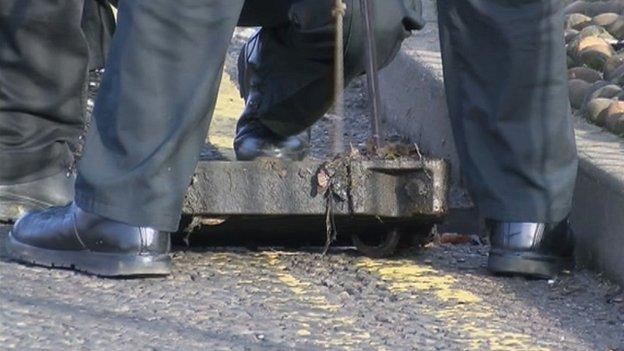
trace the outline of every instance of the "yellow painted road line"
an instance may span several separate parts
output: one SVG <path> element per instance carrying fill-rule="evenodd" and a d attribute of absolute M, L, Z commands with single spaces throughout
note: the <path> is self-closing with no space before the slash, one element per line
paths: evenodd
<path fill-rule="evenodd" d="M 324 295 L 317 290 L 312 283 L 302 281 L 294 276 L 285 271 L 285 266 L 280 261 L 281 254 L 278 252 L 266 252 L 264 254 L 269 265 L 274 268 L 277 278 L 285 285 L 289 288 L 292 293 L 302 299 L 307 303 L 311 304 L 314 308 L 331 313 L 334 313 L 338 311 L 340 306 L 331 304 Z"/>
<path fill-rule="evenodd" d="M 258 257 L 259 261 L 253 260 L 253 265 L 257 265 L 256 269 L 267 269 L 272 272 L 272 276 L 258 277 L 257 281 L 239 281 L 244 285 L 262 285 L 265 281 L 269 287 L 275 282 L 270 279 L 277 279 L 282 286 L 287 287 L 285 291 L 275 291 L 271 299 L 276 305 L 282 302 L 288 304 L 297 304 L 301 306 L 300 310 L 289 311 L 287 318 L 293 322 L 297 336 L 324 349 L 360 350 L 366 344 L 366 349 L 377 348 L 373 347 L 370 340 L 371 336 L 368 332 L 358 329 L 354 319 L 337 315 L 341 306 L 332 304 L 313 283 L 304 281 L 287 272 L 285 267 L 281 262 L 281 258 L 289 253 L 266 252 Z M 219 94 L 208 136 L 208 141 L 227 157 L 233 159 L 232 145 L 235 134 L 236 123 L 244 107 L 244 102 L 240 97 L 238 89 L 233 83 L 225 73 L 220 86 Z M 237 274 L 252 261 L 244 264 L 233 264 L 227 259 L 228 254 L 214 254 L 210 262 L 218 267 L 220 274 Z M 319 331 L 334 330 L 331 335 Z M 286 311 L 275 311 L 278 313 Z"/>
<path fill-rule="evenodd" d="M 210 143 L 217 147 L 222 154 L 231 159 L 233 156 L 233 141 L 235 134 L 236 124 L 244 108 L 244 102 L 240 95 L 238 88 L 231 80 L 228 74 L 224 73 L 220 86 L 219 93 L 212 121 L 210 127 L 208 139 Z"/>
<path fill-rule="evenodd" d="M 408 261 L 376 261 L 365 259 L 360 262 L 359 266 L 379 276 L 387 285 L 389 290 L 396 293 L 410 293 L 415 292 L 426 294 L 437 301 L 421 308 L 421 312 L 444 321 L 448 328 L 463 336 L 458 342 L 466 346 L 466 350 L 546 350 L 542 348 L 536 348 L 529 335 L 507 332 L 495 326 L 485 328 L 471 324 L 475 319 L 486 320 L 495 318 L 495 311 L 478 296 L 458 286 L 457 281 L 453 276 L 442 273 L 430 267 L 418 265 Z M 323 348 L 334 349 L 356 349 L 365 341 L 368 348 L 374 348 L 370 334 L 357 328 L 357 323 L 355 319 L 336 316 L 341 306 L 333 305 L 312 282 L 307 282 L 289 273 L 281 262 L 281 257 L 289 253 L 268 252 L 261 255 L 256 263 L 272 271 L 273 277 L 261 277 L 256 281 L 240 281 L 241 284 L 257 285 L 276 279 L 287 288 L 286 292 L 275 289 L 275 302 L 290 302 L 294 299 L 300 304 L 307 307 L 304 313 L 292 312 L 291 317 L 296 326 L 298 336 L 303 339 L 307 339 Z M 244 107 L 237 88 L 228 75 L 224 74 L 214 115 L 209 134 L 209 141 L 227 157 L 233 157 L 232 145 L 237 121 Z M 321 339 L 315 328 L 329 325 L 340 332 L 341 338 L 331 337 Z M 222 274 L 229 274 L 245 268 L 245 264 L 233 267 L 228 264 L 223 270 Z M 279 296 L 282 294 L 292 294 L 292 296 Z"/>
<path fill-rule="evenodd" d="M 377 275 L 387 286 L 390 291 L 397 293 L 419 293 L 431 298 L 431 303 L 418 306 L 419 312 L 434 317 L 443 321 L 445 327 L 461 336 L 456 342 L 465 347 L 465 350 L 532 350 L 538 351 L 550 349 L 537 346 L 530 335 L 505 331 L 506 321 L 497 321 L 495 310 L 478 296 L 469 291 L 462 288 L 453 276 L 440 272 L 430 267 L 419 265 L 407 260 L 389 261 L 376 261 L 369 259 L 362 259 L 357 266 Z M 476 326 L 476 321 L 486 321 Z"/>
<path fill-rule="evenodd" d="M 281 261 L 281 257 L 289 253 L 271 252 L 264 253 L 267 264 L 272 267 L 277 278 L 289 289 L 292 296 L 301 304 L 312 310 L 297 316 L 296 320 L 302 325 L 306 325 L 310 327 L 298 329 L 297 335 L 304 339 L 309 339 L 321 348 L 333 350 L 339 349 L 346 350 L 376 349 L 383 350 L 372 338 L 370 333 L 358 327 L 355 319 L 348 316 L 339 316 L 340 306 L 331 303 L 323 293 L 314 283 L 305 281 L 287 272 L 286 267 Z M 325 335 L 319 335 L 319 328 L 326 331 Z M 328 336 L 327 331 L 333 331 Z"/>
<path fill-rule="evenodd" d="M 220 275 L 234 279 L 238 279 L 236 285 L 262 290 L 263 305 L 272 310 L 274 322 L 284 326 L 296 336 L 301 345 L 314 345 L 314 349 L 325 350 L 383 350 L 383 348 L 374 346 L 376 344 L 369 333 L 357 327 L 355 319 L 345 315 L 338 305 L 333 304 L 313 282 L 306 281 L 289 273 L 282 261 L 283 257 L 290 253 L 268 252 L 246 255 L 243 260 L 239 254 L 231 253 L 211 253 L 202 264 L 208 265 Z M 253 280 L 248 279 L 250 275 L 256 276 Z"/>

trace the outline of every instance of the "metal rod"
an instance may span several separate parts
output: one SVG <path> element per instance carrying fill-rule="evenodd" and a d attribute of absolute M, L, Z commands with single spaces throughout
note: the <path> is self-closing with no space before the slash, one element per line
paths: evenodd
<path fill-rule="evenodd" d="M 344 92 L 344 28 L 343 19 L 346 13 L 346 6 L 342 0 L 335 0 L 332 12 L 335 19 L 335 54 L 334 58 L 335 62 L 334 79 L 334 122 L 332 146 L 334 154 L 338 155 L 344 152 L 344 123 L 343 119 L 344 113 L 344 102 L 343 98 Z"/>
<path fill-rule="evenodd" d="M 371 110 L 371 124 L 373 144 L 377 150 L 380 146 L 381 134 L 381 99 L 379 89 L 377 51 L 375 39 L 374 26 L 374 10 L 370 0 L 360 0 L 360 4 L 365 30 L 366 38 L 365 42 L 366 56 L 366 69 L 369 95 Z"/>

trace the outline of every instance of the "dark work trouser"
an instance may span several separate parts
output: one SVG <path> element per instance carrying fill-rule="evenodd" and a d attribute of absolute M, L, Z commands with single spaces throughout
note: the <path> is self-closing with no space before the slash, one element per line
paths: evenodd
<path fill-rule="evenodd" d="M 483 216 L 495 220 L 554 222 L 562 219 L 570 213 L 577 168 L 577 160 L 574 134 L 569 106 L 566 67 L 566 55 L 563 38 L 563 0 L 438 0 L 438 7 L 448 105 L 455 139 L 467 183 Z"/>
<path fill-rule="evenodd" d="M 294 4 L 281 23 L 263 27 L 245 44 L 239 57 L 239 87 L 247 105 L 238 126 L 252 119 L 259 120 L 275 133 L 285 136 L 297 134 L 308 128 L 324 115 L 333 103 L 334 27 L 330 21 L 333 0 L 304 0 Z M 375 11 L 375 33 L 378 61 L 382 67 L 388 64 L 399 50 L 402 42 L 413 30 L 422 28 L 421 9 L 419 3 L 408 8 L 402 0 L 374 0 L 373 4 Z M 345 78 L 346 84 L 365 71 L 364 31 L 359 0 L 346 0 L 347 10 L 344 21 L 345 33 Z M 244 12 L 242 22 L 246 17 Z"/>
<path fill-rule="evenodd" d="M 119 2 L 119 20 L 117 34 L 113 42 L 105 75 L 94 111 L 95 122 L 88 136 L 84 154 L 80 163 L 76 191 L 76 203 L 84 210 L 123 222 L 171 231 L 177 229 L 183 197 L 199 158 L 215 103 L 225 55 L 234 28 L 240 19 L 240 25 L 281 26 L 296 13 L 300 22 L 309 33 L 284 36 L 283 40 L 293 41 L 306 40 L 309 46 L 294 44 L 291 49 L 294 53 L 277 64 L 301 77 L 314 72 L 311 81 L 319 81 L 315 87 L 326 92 L 330 89 L 332 37 L 327 28 L 332 1 L 323 0 L 214 0 L 130 0 Z M 378 21 L 396 32 L 391 38 L 393 51 L 398 48 L 398 41 L 407 34 L 402 23 L 405 8 L 400 0 L 374 0 L 377 4 L 394 10 L 395 19 Z M 321 49 L 318 63 L 307 57 L 313 49 Z M 299 63 L 286 65 L 287 60 L 299 58 Z M 282 79 L 281 84 L 288 84 L 288 79 Z M 351 21 L 356 25 L 360 19 Z"/>
<path fill-rule="evenodd" d="M 0 0 L 0 184 L 8 184 L 26 182 L 57 173 L 65 169 L 72 161 L 70 146 L 82 131 L 84 120 L 84 93 L 88 68 L 103 67 L 106 48 L 114 26 L 114 21 L 110 8 L 95 0 Z"/>
<path fill-rule="evenodd" d="M 115 3 L 115 1 L 107 0 L 84 0 L 84 4 L 83 15 L 81 23 L 81 27 L 86 39 L 89 49 L 89 70 L 104 68 L 106 59 L 116 25 L 114 16 L 108 3 Z"/>

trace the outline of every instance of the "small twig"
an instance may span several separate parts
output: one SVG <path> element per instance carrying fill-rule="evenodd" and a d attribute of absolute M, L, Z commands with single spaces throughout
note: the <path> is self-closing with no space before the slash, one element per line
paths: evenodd
<path fill-rule="evenodd" d="M 415 148 L 416 152 L 419 157 L 420 162 L 423 163 L 424 161 L 424 159 L 419 147 L 418 143 L 414 143 Z M 429 180 L 433 180 L 433 178 L 429 170 L 427 169 L 425 169 L 425 173 Z"/>
<path fill-rule="evenodd" d="M 327 191 L 325 195 L 326 199 L 326 211 L 325 215 L 326 235 L 326 241 L 324 249 L 322 254 L 323 256 L 327 254 L 330 248 L 332 243 L 336 240 L 338 234 L 336 226 L 333 208 L 334 202 L 332 191 L 330 186 Z"/>
<path fill-rule="evenodd" d="M 414 143 L 414 145 L 416 152 L 419 157 L 420 160 L 424 159 L 423 158 L 423 156 L 420 150 L 418 143 Z"/>

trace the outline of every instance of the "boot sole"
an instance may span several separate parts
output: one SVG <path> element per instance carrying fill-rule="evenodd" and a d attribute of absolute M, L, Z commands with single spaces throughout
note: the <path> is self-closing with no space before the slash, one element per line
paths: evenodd
<path fill-rule="evenodd" d="M 526 253 L 510 252 L 490 252 L 488 260 L 488 270 L 493 273 L 499 275 L 523 276 L 532 278 L 547 279 L 555 277 L 564 270 L 573 268 L 574 264 L 572 259 Z"/>
<path fill-rule="evenodd" d="M 51 268 L 62 268 L 69 269 L 103 277 L 136 277 L 163 276 L 171 273 L 172 264 L 169 255 L 130 255 L 81 251 L 64 251 L 44 249 L 24 244 L 14 239 L 10 231 L 7 240 L 6 249 L 9 257 L 14 260 L 29 264 Z"/>

